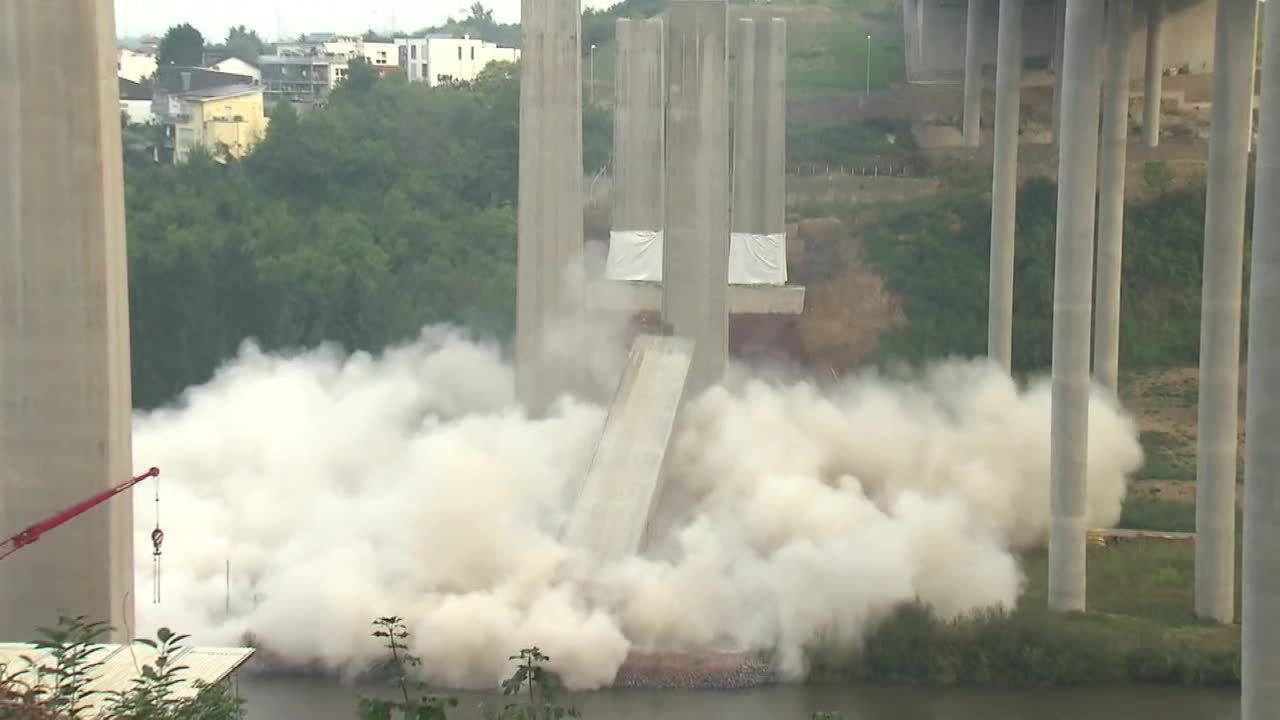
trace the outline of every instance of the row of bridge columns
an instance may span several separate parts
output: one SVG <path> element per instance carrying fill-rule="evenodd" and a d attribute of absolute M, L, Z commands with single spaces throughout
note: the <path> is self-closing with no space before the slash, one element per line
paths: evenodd
<path fill-rule="evenodd" d="M 1163 82 L 1163 57 L 1165 0 L 1142 0 L 1146 30 L 1142 139 L 1146 147 L 1153 148 L 1159 145 L 1161 98 Z M 966 32 L 962 116 L 963 143 L 969 147 L 979 147 L 981 134 L 981 98 L 984 85 L 981 58 L 982 37 L 988 5 L 986 0 L 970 0 L 966 13 Z M 1054 11 L 1055 42 L 1052 59 L 1054 74 L 1051 116 L 1053 142 L 1057 143 L 1060 137 L 1066 17 L 1066 0 L 1056 0 Z M 1124 52 L 1127 60 L 1130 24 L 1125 24 Z M 1127 89 L 1128 68 L 1125 64 L 1125 81 Z M 1108 48 L 1115 41 L 1108 40 Z"/>
<path fill-rule="evenodd" d="M 1128 141 L 1130 24 L 1139 9 L 1147 19 L 1145 100 L 1142 143 L 1153 148 L 1158 142 L 1163 0 L 1064 0 L 1055 99 L 1055 134 L 1060 150 L 1053 318 L 1049 604 L 1056 611 L 1083 611 L 1086 606 L 1085 508 L 1091 340 L 1093 345 L 1092 380 L 1113 394 L 1117 388 L 1125 161 Z M 1225 623 L 1235 620 L 1236 458 L 1246 197 L 1252 128 L 1258 7 L 1256 0 L 1205 0 L 1216 3 L 1214 90 L 1207 182 L 1201 328 L 1195 604 L 1197 615 Z M 1280 225 L 1280 79 L 1280 12 L 1266 16 L 1260 138 L 1258 146 L 1249 323 L 1249 388 L 1245 510 L 1243 608 L 1244 720 L 1280 717 L 1280 450 L 1274 440 L 1280 433 Z M 992 211 L 989 355 L 1008 370 L 1011 353 L 1017 138 L 1023 0 L 1000 0 Z M 977 93 L 965 87 L 965 141 L 977 145 Z M 984 12 L 983 3 L 970 1 L 969 39 L 976 38 L 974 18 Z M 968 62 L 966 86 L 980 81 Z"/>

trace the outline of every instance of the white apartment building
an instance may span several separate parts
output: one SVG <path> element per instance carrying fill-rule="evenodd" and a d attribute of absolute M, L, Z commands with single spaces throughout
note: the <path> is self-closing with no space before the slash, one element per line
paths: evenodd
<path fill-rule="evenodd" d="M 516 62 L 521 54 L 518 49 L 500 47 L 495 44 L 468 37 L 459 38 L 434 36 L 434 37 L 398 39 L 400 64 L 405 70 L 407 79 L 412 82 L 424 82 L 432 87 L 455 82 L 468 82 L 474 80 L 490 62 Z"/>
<path fill-rule="evenodd" d="M 376 67 L 396 68 L 399 64 L 399 56 L 396 42 L 367 42 L 357 37 L 344 37 L 321 35 L 314 41 L 305 40 L 298 42 L 284 43 L 277 45 L 277 54 L 285 56 L 327 56 L 352 60 L 361 56 Z M 321 37 L 328 39 L 317 39 Z"/>
<path fill-rule="evenodd" d="M 119 48 L 117 52 L 117 72 L 118 76 L 135 83 L 144 81 L 155 73 L 157 66 L 157 60 L 154 54 L 146 52 L 141 52 L 125 48 Z"/>

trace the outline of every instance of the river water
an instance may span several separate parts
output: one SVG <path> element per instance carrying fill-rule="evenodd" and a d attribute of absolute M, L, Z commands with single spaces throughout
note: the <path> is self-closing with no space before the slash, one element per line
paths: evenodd
<path fill-rule="evenodd" d="M 1144 720 L 1234 720 L 1240 717 L 1239 690 L 1193 690 L 1178 688 L 1128 687 L 1089 689 L 1004 690 L 888 688 L 884 687 L 783 685 L 739 691 L 614 690 L 569 695 L 561 701 L 579 709 L 584 720 L 809 720 L 815 712 L 840 712 L 846 720 Z M 310 719 L 315 720 L 354 720 L 357 692 L 382 695 L 386 691 L 355 688 L 321 678 L 265 677 L 244 673 L 239 679 L 239 693 L 247 702 L 248 720 Z M 465 720 L 477 720 L 483 716 L 477 706 L 484 701 L 501 701 L 493 695 L 458 693 L 460 707 L 450 716 Z"/>

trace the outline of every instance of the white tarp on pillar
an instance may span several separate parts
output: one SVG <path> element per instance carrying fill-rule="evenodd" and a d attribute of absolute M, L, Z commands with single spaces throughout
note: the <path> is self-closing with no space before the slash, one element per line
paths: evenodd
<path fill-rule="evenodd" d="M 785 243 L 786 233 L 761 234 L 736 232 L 731 234 L 729 253 L 728 279 L 730 284 L 741 285 L 785 285 L 787 277 Z"/>
<path fill-rule="evenodd" d="M 663 231 L 632 231 L 611 231 L 609 248 L 606 265 L 606 278 L 614 280 L 659 282 L 662 278 L 663 257 L 662 253 Z"/>

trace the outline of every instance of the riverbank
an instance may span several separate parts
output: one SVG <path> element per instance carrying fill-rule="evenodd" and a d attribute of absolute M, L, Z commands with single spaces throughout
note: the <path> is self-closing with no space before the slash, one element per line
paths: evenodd
<path fill-rule="evenodd" d="M 954 622 L 942 622 L 929 609 L 916 606 L 903 608 L 872 632 L 861 652 L 818 649 L 811 653 L 810 681 L 912 684 L 934 686 L 1030 687 L 1129 684 L 1161 684 L 1197 687 L 1238 685 L 1239 681 L 1240 628 L 1199 621 L 1193 613 L 1194 544 L 1188 543 L 1136 542 L 1088 549 L 1088 613 L 1062 616 L 1047 611 L 1047 558 L 1043 551 L 1023 557 L 1028 587 L 1013 613 L 987 613 Z"/>

